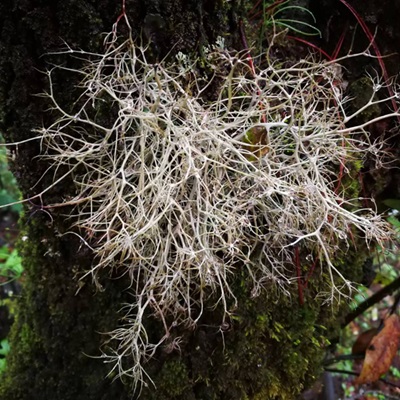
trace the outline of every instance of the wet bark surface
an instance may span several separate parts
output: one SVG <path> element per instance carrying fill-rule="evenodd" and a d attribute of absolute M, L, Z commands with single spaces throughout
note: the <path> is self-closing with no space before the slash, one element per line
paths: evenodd
<path fill-rule="evenodd" d="M 26 215 L 22 222 L 23 230 L 28 239 L 21 245 L 26 273 L 24 288 L 12 335 L 12 349 L 7 374 L 2 379 L 0 394 L 2 399 L 68 400 L 131 399 L 131 387 L 105 377 L 110 368 L 97 357 L 105 339 L 97 332 L 106 332 L 118 326 L 120 304 L 130 299 L 124 279 L 111 279 L 107 272 L 102 283 L 107 289 L 99 294 L 88 280 L 78 283 L 79 273 L 91 267 L 92 256 L 73 235 L 61 235 L 69 229 L 64 217 L 66 210 L 51 210 L 51 219 L 43 206 L 57 202 L 74 192 L 72 182 L 68 180 L 26 205 Z M 312 292 L 307 307 L 299 307 L 296 297 L 284 298 L 271 288 L 270 293 L 251 301 L 245 300 L 244 277 L 240 275 L 237 279 L 238 297 L 243 297 L 238 320 L 222 330 L 217 324 L 221 317 L 207 311 L 200 327 L 194 332 L 176 332 L 184 337 L 181 352 L 162 352 L 146 366 L 158 389 L 150 385 L 143 388 L 142 399 L 291 399 L 319 373 L 323 350 L 312 347 L 312 341 L 321 339 L 324 334 L 314 327 L 322 325 L 334 328 L 335 320 L 331 307 L 311 302 Z M 60 55 L 42 56 L 64 47 L 63 41 L 73 48 L 83 48 L 88 51 L 102 51 L 102 33 L 109 31 L 120 13 L 120 2 L 104 0 L 96 1 L 75 0 L 58 1 L 8 0 L 0 3 L 0 128 L 10 143 L 32 138 L 32 129 L 47 124 L 52 116 L 46 110 L 48 102 L 34 95 L 47 90 L 47 82 L 43 72 L 51 62 L 74 66 L 75 61 Z M 238 24 L 246 4 L 239 1 L 142 1 L 131 0 L 125 3 L 131 24 L 138 35 L 142 32 L 151 42 L 155 62 L 171 51 L 198 51 L 203 44 L 215 42 L 217 36 L 225 36 L 229 45 L 242 49 Z M 368 42 L 348 9 L 335 0 L 311 1 L 309 5 L 316 17 L 323 35 L 318 44 L 332 55 L 343 30 L 348 30 L 340 54 L 366 49 Z M 400 38 L 396 15 L 400 15 L 399 4 L 392 1 L 370 1 L 367 5 L 362 0 L 351 2 L 374 32 L 377 26 L 377 38 L 382 54 L 397 52 Z M 48 176 L 40 180 L 48 166 L 45 162 L 33 160 L 40 150 L 38 141 L 14 147 L 14 172 L 26 197 L 32 197 L 44 190 L 50 181 Z M 390 172 L 383 175 L 368 175 L 370 191 L 380 182 L 375 195 L 400 197 L 397 174 Z M 55 83 L 59 99 L 67 104 L 75 98 L 75 83 L 59 75 Z M 372 68 L 369 59 L 361 64 L 348 65 L 349 79 L 356 80 Z M 388 57 L 388 70 L 391 75 L 398 72 L 398 56 Z M 155 335 L 159 334 L 160 321 L 149 320 Z"/>

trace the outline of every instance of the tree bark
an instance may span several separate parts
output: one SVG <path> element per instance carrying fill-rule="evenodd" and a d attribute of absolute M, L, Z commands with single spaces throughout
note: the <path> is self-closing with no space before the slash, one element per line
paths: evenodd
<path fill-rule="evenodd" d="M 32 141 L 12 148 L 14 171 L 25 197 L 34 199 L 25 204 L 25 214 L 21 223 L 23 238 L 20 243 L 25 267 L 24 286 L 13 330 L 8 368 L 0 387 L 0 399 L 27 400 L 67 400 L 132 399 L 132 390 L 128 382 L 112 381 L 113 376 L 106 377 L 111 367 L 104 363 L 99 349 L 107 343 L 103 333 L 117 328 L 121 305 L 131 297 L 125 289 L 130 285 L 124 278 L 115 279 L 106 272 L 102 278 L 103 292 L 98 292 L 88 279 L 79 281 L 82 271 L 88 270 L 93 261 L 90 252 L 81 247 L 78 237 L 62 234 L 69 230 L 64 210 L 48 210 L 45 205 L 57 203 L 73 194 L 72 181 L 64 181 L 42 196 L 34 197 L 49 185 L 51 177 L 44 174 L 49 164 L 35 158 L 40 152 L 40 143 Z M 294 290 L 291 297 L 281 295 L 273 286 L 254 299 L 250 299 L 245 275 L 239 274 L 234 279 L 239 306 L 229 326 L 223 327 L 216 325 L 220 318 L 212 311 L 206 311 L 196 331 L 180 332 L 185 337 L 180 352 L 160 352 L 145 367 L 155 384 L 142 387 L 141 399 L 177 400 L 204 399 L 292 399 L 317 376 L 320 370 L 328 330 L 330 334 L 337 328 L 336 318 L 340 307 L 327 305 L 313 298 L 325 278 L 316 276 L 302 307 Z M 32 130 L 49 122 L 52 113 L 46 112 L 47 101 L 37 95 L 49 89 L 45 74 L 50 62 L 72 66 L 77 62 L 60 55 L 42 56 L 65 47 L 64 42 L 72 48 L 96 52 L 102 49 L 102 33 L 110 31 L 121 12 L 121 2 L 112 0 L 3 0 L 0 5 L 0 128 L 9 142 L 20 142 L 33 137 Z M 144 35 L 151 40 L 155 61 L 173 52 L 200 51 L 202 45 L 214 43 L 218 36 L 225 37 L 229 46 L 242 50 L 238 22 L 250 6 L 245 0 L 189 0 L 144 1 L 132 0 L 126 2 L 127 14 L 136 36 Z M 59 73 L 55 82 L 58 99 L 67 105 L 73 101 L 76 83 Z M 342 267 L 356 280 L 367 255 L 349 255 L 348 265 Z M 156 336 L 161 323 L 149 318 L 149 325 Z"/>

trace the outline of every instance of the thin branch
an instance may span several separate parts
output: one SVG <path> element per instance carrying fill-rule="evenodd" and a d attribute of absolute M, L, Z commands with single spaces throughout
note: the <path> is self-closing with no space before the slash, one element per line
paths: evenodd
<path fill-rule="evenodd" d="M 384 287 L 373 295 L 367 299 L 358 306 L 350 313 L 346 317 L 341 325 L 341 329 L 345 327 L 351 322 L 356 319 L 359 315 L 363 314 L 367 309 L 378 303 L 383 299 L 391 294 L 400 288 L 400 276 L 388 285 Z"/>

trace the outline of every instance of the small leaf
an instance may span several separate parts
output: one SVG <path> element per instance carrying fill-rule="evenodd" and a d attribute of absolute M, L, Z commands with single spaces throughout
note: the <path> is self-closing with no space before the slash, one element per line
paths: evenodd
<path fill-rule="evenodd" d="M 383 201 L 383 204 L 393 209 L 400 211 L 400 199 L 387 199 Z"/>
<path fill-rule="evenodd" d="M 394 216 L 389 216 L 387 219 L 388 222 L 396 229 L 400 229 L 400 223 L 399 219 Z"/>
<path fill-rule="evenodd" d="M 0 355 L 4 356 L 7 355 L 10 350 L 10 346 L 8 341 L 7 339 L 3 339 L 0 343 Z"/>
<path fill-rule="evenodd" d="M 13 250 L 9 257 L 8 258 L 5 263 L 5 267 L 7 271 L 7 269 L 13 274 L 17 277 L 19 277 L 22 275 L 23 269 L 21 262 L 21 258 L 18 254 L 17 250 Z"/>
<path fill-rule="evenodd" d="M 6 368 L 6 359 L 2 358 L 0 358 L 0 373 L 4 372 Z"/>
<path fill-rule="evenodd" d="M 373 328 L 368 330 L 361 333 L 357 338 L 352 347 L 352 354 L 355 355 L 361 354 L 365 354 L 366 351 L 370 344 L 372 339 L 375 337 L 378 332 L 378 328 Z"/>
<path fill-rule="evenodd" d="M 373 382 L 379 379 L 381 375 L 388 371 L 397 352 L 400 336 L 400 323 L 398 315 L 392 315 L 384 321 L 384 328 L 376 335 L 372 339 L 366 351 L 366 355 L 360 376 L 355 381 L 355 383 L 360 384 Z"/>
<path fill-rule="evenodd" d="M 268 142 L 269 144 L 267 129 L 263 126 L 254 126 L 246 132 L 245 136 L 243 140 L 246 144 L 244 147 L 247 151 L 251 152 L 257 157 L 261 157 L 269 152 Z"/>

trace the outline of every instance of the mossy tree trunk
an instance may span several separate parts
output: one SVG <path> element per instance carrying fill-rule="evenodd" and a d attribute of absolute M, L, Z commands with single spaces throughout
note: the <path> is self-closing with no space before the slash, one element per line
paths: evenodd
<path fill-rule="evenodd" d="M 2 381 L 0 391 L 1 399 L 70 400 L 131 399 L 131 387 L 106 377 L 110 367 L 97 357 L 106 338 L 99 333 L 110 331 L 118 325 L 119 309 L 129 296 L 124 279 L 113 279 L 107 275 L 103 277 L 104 292 L 96 292 L 89 280 L 79 281 L 80 272 L 89 269 L 92 259 L 90 252 L 81 247 L 77 236 L 60 234 L 69 230 L 64 216 L 67 210 L 48 210 L 42 206 L 59 202 L 73 193 L 71 182 L 65 181 L 40 197 L 33 197 L 45 189 L 51 177 L 43 175 L 49 165 L 35 158 L 40 152 L 39 142 L 32 141 L 12 148 L 13 168 L 25 197 L 34 199 L 27 203 L 22 223 L 23 237 L 20 247 L 24 257 L 24 288 L 14 326 L 7 372 Z M 150 384 L 142 390 L 141 399 L 179 400 L 202 399 L 291 399 L 319 373 L 326 328 L 334 324 L 337 310 L 306 297 L 305 306 L 300 306 L 294 291 L 292 297 L 283 296 L 273 287 L 255 299 L 249 299 L 244 277 L 239 274 L 236 280 L 237 296 L 240 305 L 234 322 L 222 329 L 214 324 L 220 320 L 211 310 L 205 313 L 197 330 L 185 333 L 181 352 L 162 352 L 145 367 L 158 389 Z M 0 5 L 0 111 L 1 129 L 9 142 L 19 142 L 33 137 L 32 129 L 45 125 L 51 115 L 45 111 L 48 105 L 44 99 L 34 95 L 46 92 L 48 83 L 42 71 L 50 67 L 49 61 L 60 64 L 71 62 L 59 55 L 41 57 L 64 47 L 64 41 L 72 48 L 101 52 L 103 33 L 110 31 L 121 10 L 121 0 L 3 0 Z M 155 59 L 164 57 L 169 51 L 200 51 L 203 45 L 214 43 L 218 36 L 223 36 L 231 47 L 241 48 L 238 23 L 249 5 L 239 0 L 180 0 L 150 1 L 126 0 L 127 16 L 137 36 L 146 35 L 153 43 L 152 49 Z M 72 101 L 76 83 L 59 74 L 55 83 L 59 98 L 66 106 Z M 366 256 L 355 255 L 348 268 L 355 279 Z M 159 322 L 150 320 L 156 335 Z"/>

